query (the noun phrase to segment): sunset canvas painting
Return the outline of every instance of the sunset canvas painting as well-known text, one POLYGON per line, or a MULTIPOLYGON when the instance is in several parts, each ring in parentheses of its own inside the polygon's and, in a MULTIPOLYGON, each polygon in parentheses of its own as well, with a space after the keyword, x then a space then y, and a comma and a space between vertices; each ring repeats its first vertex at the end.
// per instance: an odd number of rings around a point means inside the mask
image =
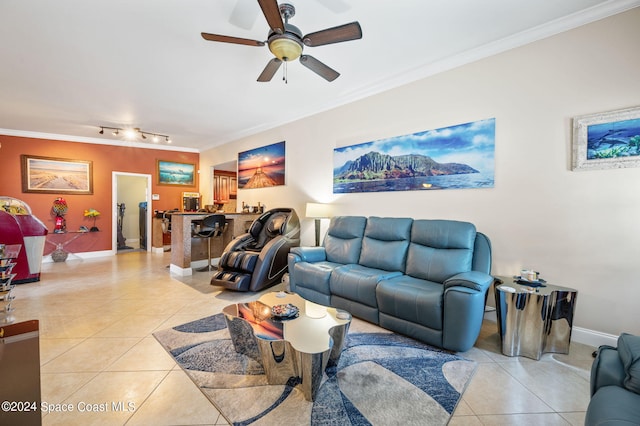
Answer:
POLYGON ((246 189, 279 186, 285 184, 285 141, 239 153, 238 156, 238 188, 246 189))

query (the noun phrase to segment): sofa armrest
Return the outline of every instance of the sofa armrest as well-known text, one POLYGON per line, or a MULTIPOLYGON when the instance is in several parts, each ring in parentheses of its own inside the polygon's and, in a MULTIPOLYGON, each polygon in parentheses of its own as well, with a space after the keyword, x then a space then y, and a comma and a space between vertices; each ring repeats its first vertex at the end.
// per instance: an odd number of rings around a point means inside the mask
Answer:
POLYGON ((324 247, 291 247, 290 253, 298 257, 297 261, 301 261, 313 263, 327 260, 326 259, 326 252, 324 247))
POLYGON ((494 279, 491 275, 477 271, 470 271, 457 274, 445 280, 443 284, 445 290, 455 286, 460 286, 469 288, 484 293, 488 290, 494 279))
MULTIPOLYGON (((296 264, 301 262, 314 263, 321 262, 326 260, 326 252, 324 247, 301 247, 292 247, 289 252, 287 261, 288 265, 289 281, 289 290, 295 292, 297 291, 297 286, 303 282, 304 278, 304 274, 296 269, 296 264)), ((326 300, 322 303, 328 304, 326 300)))
POLYGON ((453 285, 444 290, 443 309, 443 328, 442 333, 443 347, 450 350, 458 352, 464 352, 470 349, 475 344, 481 329, 484 313, 486 292, 478 290, 461 285, 453 285))
POLYGON ((598 348, 597 355, 592 365, 590 380, 590 390, 592 397, 598 389, 605 386, 616 386, 623 387, 623 383, 625 376, 624 366, 615 347, 603 345, 598 348))
POLYGON ((626 333, 622 333, 618 339, 618 353, 624 368, 625 373, 624 386, 626 389, 635 393, 640 394, 640 336, 636 336, 626 333))

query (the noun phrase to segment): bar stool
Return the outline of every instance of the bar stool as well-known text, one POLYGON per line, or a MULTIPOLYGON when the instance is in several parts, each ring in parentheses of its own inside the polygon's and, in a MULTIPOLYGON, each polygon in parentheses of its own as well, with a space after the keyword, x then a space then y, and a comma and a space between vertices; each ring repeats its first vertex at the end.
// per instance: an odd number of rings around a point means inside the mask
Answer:
POLYGON ((207 266, 197 269, 197 271, 211 271, 215 269, 211 263, 211 242, 213 238, 221 236, 225 232, 227 225, 225 215, 215 214, 207 216, 203 219, 199 230, 193 235, 198 238, 206 238, 208 247, 208 262, 207 266))

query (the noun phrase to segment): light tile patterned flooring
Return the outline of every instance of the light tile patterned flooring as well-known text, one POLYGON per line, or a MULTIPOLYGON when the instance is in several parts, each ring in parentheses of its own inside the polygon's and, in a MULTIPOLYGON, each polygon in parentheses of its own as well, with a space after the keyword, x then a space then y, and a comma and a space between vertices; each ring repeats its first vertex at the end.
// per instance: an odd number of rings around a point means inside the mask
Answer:
MULTIPOLYGON (((153 332, 217 313, 228 304, 255 298, 255 294, 225 292, 208 284, 210 273, 197 273, 190 277, 175 277, 168 272, 169 253, 159 254, 133 252, 110 257, 43 264, 42 281, 16 286, 14 307, 17 321, 36 319, 40 321, 41 380, 42 400, 49 404, 71 403, 76 409, 69 413, 50 412, 43 415, 43 425, 227 425, 226 421, 152 336, 153 332), (104 404, 110 408, 104 412, 80 412, 77 408, 89 404, 104 404), (113 411, 111 406, 120 402, 132 410, 113 411)), ((475 347, 462 355, 479 362, 478 368, 449 425, 583 425, 585 412, 589 399, 589 375, 592 347, 573 343, 569 355, 546 355, 539 361, 518 357, 511 358, 501 355, 495 322, 485 320, 482 333, 475 347)))

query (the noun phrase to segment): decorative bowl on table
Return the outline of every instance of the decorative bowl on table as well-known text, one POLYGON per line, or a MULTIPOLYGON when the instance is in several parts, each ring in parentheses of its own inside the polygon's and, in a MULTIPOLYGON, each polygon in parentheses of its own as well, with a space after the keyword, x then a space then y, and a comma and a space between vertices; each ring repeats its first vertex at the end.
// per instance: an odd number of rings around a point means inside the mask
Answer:
POLYGON ((299 308, 293 304, 287 303, 289 304, 281 304, 275 305, 271 308, 271 312, 274 319, 285 320, 293 319, 299 316, 299 308))
POLYGON ((529 279, 522 276, 514 276, 514 281, 519 284, 532 287, 546 287, 546 280, 542 279, 543 278, 538 278, 534 280, 529 279))

